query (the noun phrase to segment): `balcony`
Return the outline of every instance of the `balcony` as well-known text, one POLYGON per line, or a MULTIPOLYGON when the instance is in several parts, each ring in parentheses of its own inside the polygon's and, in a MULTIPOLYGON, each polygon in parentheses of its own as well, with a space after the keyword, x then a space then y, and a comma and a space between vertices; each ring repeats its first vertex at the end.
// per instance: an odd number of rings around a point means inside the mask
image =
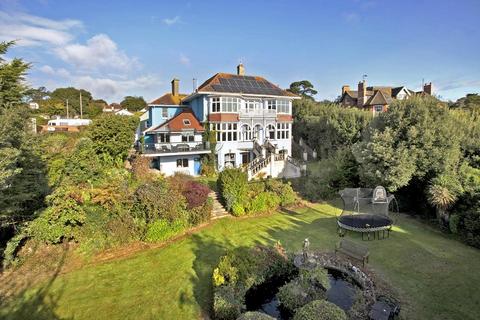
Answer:
POLYGON ((144 144, 142 149, 141 145, 137 145, 137 150, 146 155, 151 155, 149 156, 158 155, 164 155, 162 156, 171 155, 177 155, 200 154, 205 154, 211 152, 209 142, 195 143, 178 143, 174 144, 170 143, 156 143, 144 144))
POLYGON ((270 117, 275 118, 277 114, 276 110, 264 109, 263 108, 257 109, 250 109, 243 108, 239 109, 239 116, 242 117, 270 117))

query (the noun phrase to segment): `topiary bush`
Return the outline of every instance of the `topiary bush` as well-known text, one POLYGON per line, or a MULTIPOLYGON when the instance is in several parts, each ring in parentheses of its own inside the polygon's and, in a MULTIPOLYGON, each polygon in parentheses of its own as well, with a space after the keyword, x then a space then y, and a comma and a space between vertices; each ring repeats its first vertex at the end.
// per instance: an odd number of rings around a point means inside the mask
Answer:
POLYGON ((171 222, 165 219, 160 219, 148 224, 145 240, 150 242, 163 241, 167 240, 173 237, 181 232, 186 229, 186 224, 184 221, 178 220, 171 222))
POLYGON ((294 315, 293 320, 347 320, 347 317, 344 311, 336 305, 325 300, 315 300, 298 309, 294 315))
POLYGON ((254 312, 250 311, 245 313, 243 313, 239 318, 238 316, 237 320, 274 320, 276 319, 264 313, 260 312, 254 312))
POLYGON ((234 205, 238 206, 239 205, 243 206, 247 202, 248 186, 248 177, 246 172, 244 172, 239 168, 233 168, 231 169, 226 169, 221 172, 217 181, 220 192, 227 210, 231 212, 234 205))

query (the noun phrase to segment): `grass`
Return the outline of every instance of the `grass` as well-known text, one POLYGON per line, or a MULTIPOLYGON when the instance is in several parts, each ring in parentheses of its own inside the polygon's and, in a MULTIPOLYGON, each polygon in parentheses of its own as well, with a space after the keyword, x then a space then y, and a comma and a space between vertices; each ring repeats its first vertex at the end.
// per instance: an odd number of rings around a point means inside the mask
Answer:
MULTIPOLYGON (((0 318, 15 319, 197 319, 209 312, 212 298, 211 273, 219 258, 228 248, 253 245, 257 243, 272 244, 278 240, 290 251, 299 251, 304 238, 309 237, 311 248, 331 250, 337 240, 335 215, 340 211, 329 204, 319 204, 309 208, 298 209, 294 212, 279 212, 270 216, 242 219, 223 219, 180 240, 164 247, 141 252, 129 257, 91 266, 55 277, 43 286, 27 290, 10 304, 0 309, 0 318)), ((388 240, 363 242, 371 251, 370 266, 399 292, 402 302, 402 319, 477 319, 480 312, 480 272, 480 251, 466 246, 434 230, 411 218, 400 216, 395 231, 388 240)))

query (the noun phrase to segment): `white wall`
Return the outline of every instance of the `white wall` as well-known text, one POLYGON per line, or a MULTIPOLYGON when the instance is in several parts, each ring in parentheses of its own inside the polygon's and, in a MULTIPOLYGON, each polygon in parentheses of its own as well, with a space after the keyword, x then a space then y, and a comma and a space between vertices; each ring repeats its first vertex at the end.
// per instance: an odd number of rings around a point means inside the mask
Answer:
POLYGON ((179 172, 195 176, 194 169, 194 158, 200 158, 200 155, 187 155, 183 156, 171 156, 159 157, 160 171, 166 175, 169 176, 179 172), (189 164, 188 168, 177 168, 177 159, 181 158, 187 158, 189 164))

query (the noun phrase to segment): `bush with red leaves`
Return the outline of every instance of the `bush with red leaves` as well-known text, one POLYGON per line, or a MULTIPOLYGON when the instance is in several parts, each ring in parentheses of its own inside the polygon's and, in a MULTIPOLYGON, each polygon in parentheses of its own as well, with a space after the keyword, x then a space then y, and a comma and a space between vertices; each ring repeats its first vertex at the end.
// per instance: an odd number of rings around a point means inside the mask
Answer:
POLYGON ((190 180, 185 183, 185 187, 183 191, 183 195, 184 195, 188 203, 187 208, 189 209, 201 206, 205 204, 207 200, 209 194, 211 190, 205 185, 195 181, 190 180))

